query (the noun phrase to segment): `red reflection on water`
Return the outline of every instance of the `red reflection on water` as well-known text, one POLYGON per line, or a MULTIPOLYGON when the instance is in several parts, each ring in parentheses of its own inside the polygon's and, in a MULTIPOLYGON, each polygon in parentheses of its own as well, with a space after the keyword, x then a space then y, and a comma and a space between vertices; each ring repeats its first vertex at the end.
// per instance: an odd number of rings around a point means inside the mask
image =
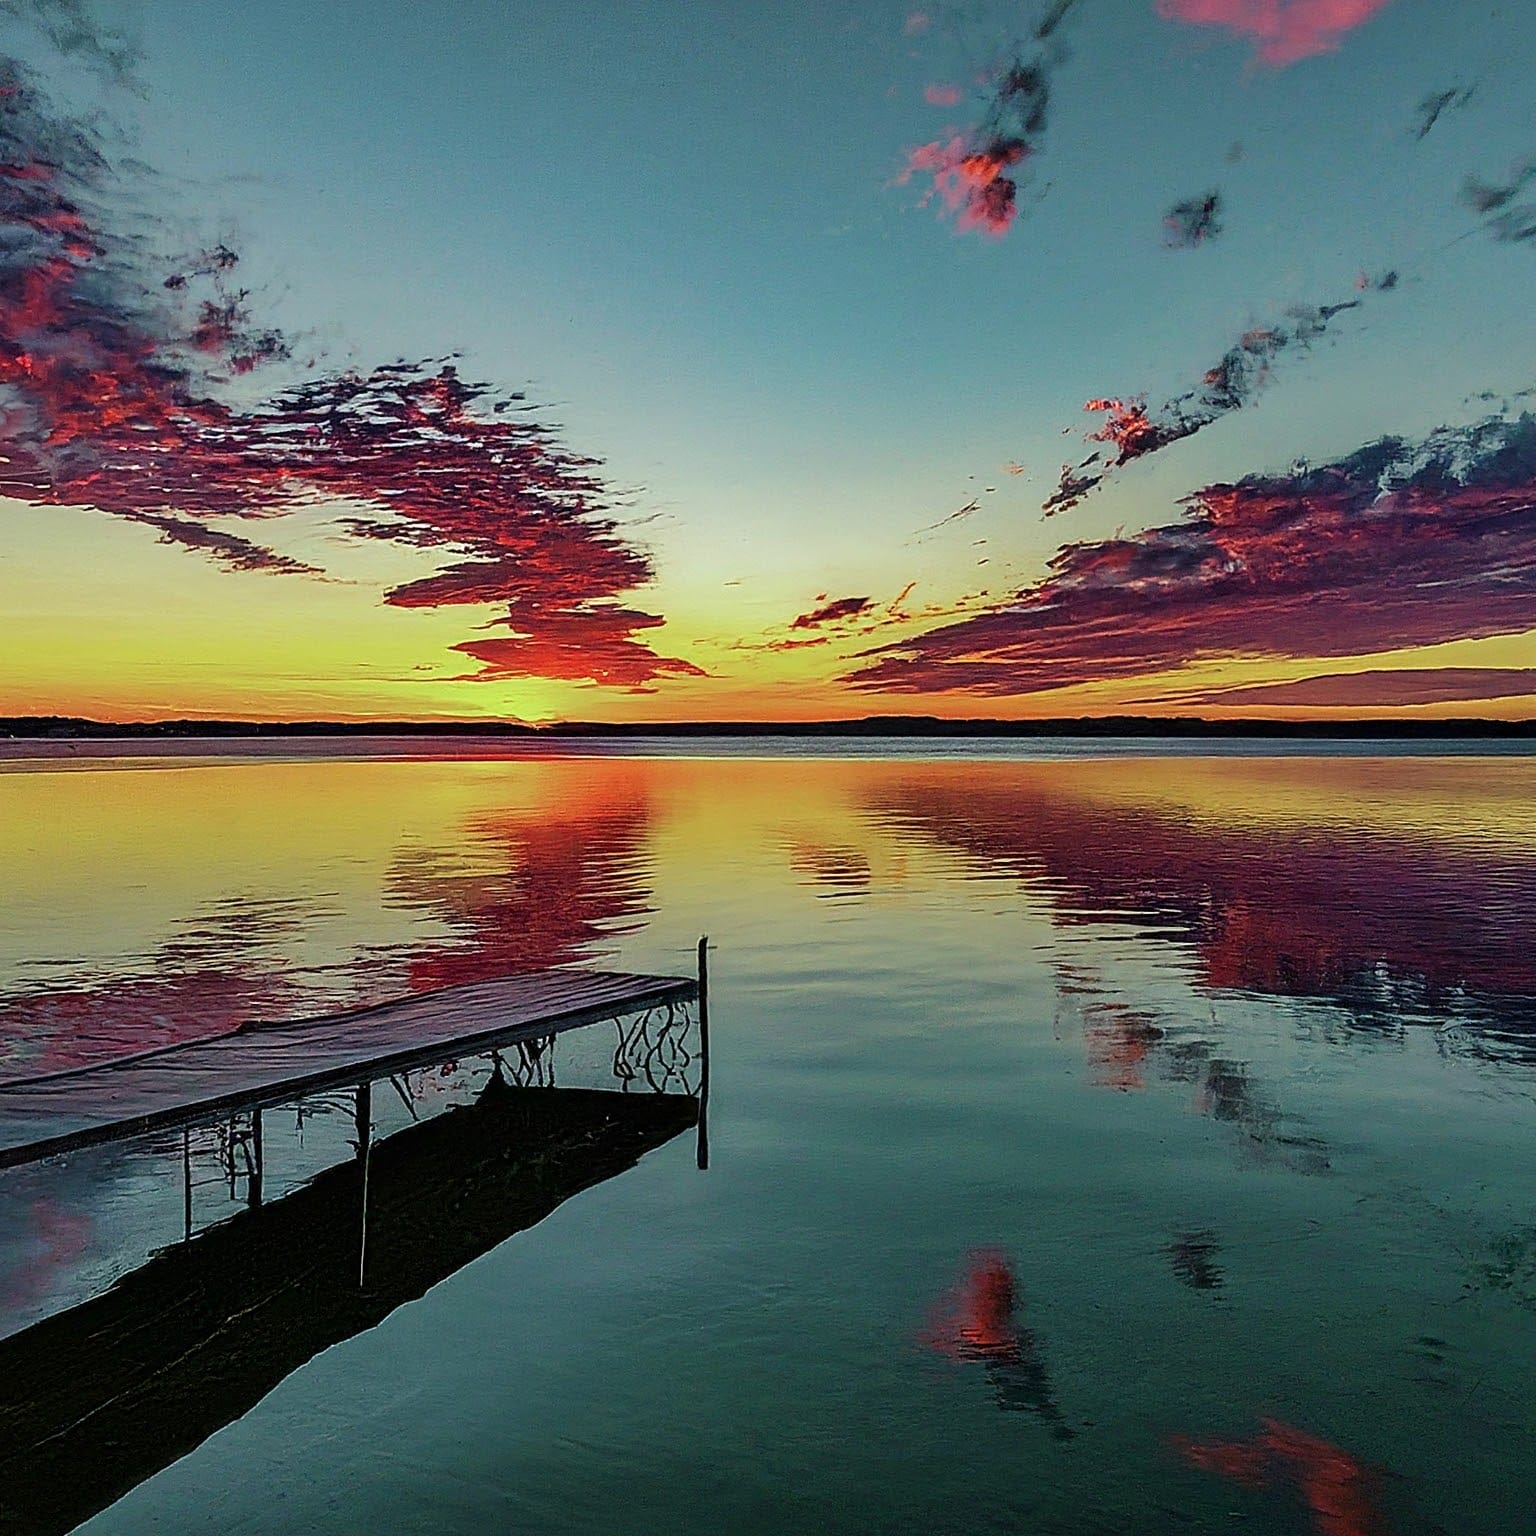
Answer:
MULTIPOLYGON (((882 791, 873 807, 880 815, 1041 887, 1052 897, 1053 921, 1062 928, 1135 923, 1190 951, 1207 986, 1340 1002, 1366 1013, 1379 1006, 1382 987, 1405 989, 1426 1005, 1473 1009, 1510 1028, 1528 1028, 1536 989, 1536 953, 1513 915, 1536 903, 1536 857, 1514 845, 1501 850, 1373 829, 1195 821, 1184 811, 1072 793, 1019 774, 991 777, 975 771, 964 776, 918 775, 882 791)), ((1137 1054, 1133 1038, 1122 1043, 1127 1061, 1137 1054)))
POLYGON ((1125 1092, 1141 1092, 1146 1086, 1143 1068, 1153 1047, 1163 1038, 1163 1032, 1145 1015, 1115 1004, 1101 1003, 1084 1016, 1084 1032, 1092 1079, 1095 1085, 1125 1092))
POLYGON ((584 792, 534 807, 495 811, 473 819, 446 843, 401 854, 386 882, 386 902, 418 919, 431 937, 374 951, 363 946, 305 961, 306 937, 330 916, 326 900, 269 902, 238 894, 185 918, 159 947, 122 965, 120 974, 55 988, 0 993, 0 1077, 30 1076, 77 1067, 148 1049, 224 1033, 252 1020, 272 1022, 374 1003, 393 996, 574 962, 644 915, 650 896, 645 856, 650 810, 633 775, 607 774, 584 792))
POLYGON ((953 1360, 983 1363, 997 1406, 1006 1411, 1028 1411, 1044 1419, 1057 1439, 1072 1439, 1074 1432, 1061 1415, 1034 1334, 1016 1321, 1019 1293, 1012 1264, 1003 1252, 980 1248, 969 1255, 965 1276, 937 1305, 921 1338, 928 1348, 953 1360))
POLYGON ((961 1360, 1012 1358, 1018 1354, 1019 1338, 1012 1321, 1016 1298, 1016 1284, 1008 1259, 998 1251, 981 1249, 970 1254, 968 1272, 960 1284, 944 1298, 923 1338, 926 1344, 936 1351, 961 1360))
POLYGON ((8 1075, 32 1075, 65 1070, 190 1039, 228 1032, 254 1016, 278 1017, 291 1008, 299 994, 291 976, 237 953, 223 962, 188 971, 121 977, 101 984, 77 986, 0 999, 0 1058, 8 1075))
POLYGON ((32 1201, 27 1211, 28 1243, 35 1250, 7 1274, 0 1288, 0 1305, 9 1310, 30 1305, 46 1296, 52 1275, 82 1254, 88 1246, 92 1229, 90 1217, 82 1212, 66 1210, 51 1199, 39 1198, 32 1201))
POLYGON ((1379 1504, 1380 1472, 1324 1439, 1277 1420, 1265 1418, 1260 1433, 1248 1440, 1201 1442, 1182 1435, 1171 1437, 1175 1449, 1191 1464, 1245 1486, 1259 1488, 1290 1485, 1312 1513, 1315 1529, 1323 1536, 1383 1536, 1387 1528, 1379 1504))
POLYGON ((634 926, 649 907, 643 857, 649 828, 649 807, 633 787, 618 804, 598 802, 536 815, 498 813, 474 823, 470 847, 476 857, 466 864, 445 864, 436 852, 400 866, 391 882, 391 895, 438 916, 454 930, 454 938, 422 948, 409 962, 409 990, 416 991, 552 967, 582 958, 604 937, 634 926))

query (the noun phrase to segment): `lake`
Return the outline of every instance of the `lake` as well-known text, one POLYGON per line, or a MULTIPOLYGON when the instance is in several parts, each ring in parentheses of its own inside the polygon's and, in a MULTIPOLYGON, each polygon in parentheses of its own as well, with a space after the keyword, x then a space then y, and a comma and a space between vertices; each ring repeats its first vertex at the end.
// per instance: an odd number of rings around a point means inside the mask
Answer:
MULTIPOLYGON (((711 938, 710 1167, 674 1126, 631 1168, 582 1189, 370 1327, 313 1355, 242 1416, 84 1525, 95 1536, 164 1532, 978 1532, 1523 1533, 1536 1500, 1536 948, 1536 757, 1507 746, 1412 753, 1380 745, 1118 751, 1106 743, 872 748, 605 750, 306 748, 222 743, 212 758, 165 745, 0 763, 0 1077, 52 1072, 234 1027, 577 961, 688 975, 699 934, 711 938)), ((162 1146, 104 1148, 0 1175, 0 1333, 12 1337, 96 1293, 179 1232, 180 1204, 162 1146)))

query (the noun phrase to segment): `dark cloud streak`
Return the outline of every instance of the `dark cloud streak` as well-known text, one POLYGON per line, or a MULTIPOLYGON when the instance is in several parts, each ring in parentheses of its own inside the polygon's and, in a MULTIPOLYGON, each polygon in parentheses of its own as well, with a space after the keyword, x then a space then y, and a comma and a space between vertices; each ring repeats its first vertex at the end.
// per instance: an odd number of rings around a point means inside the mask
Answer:
POLYGON ((1155 702, 1172 702, 1179 706, 1355 708, 1360 707, 1390 707, 1536 697, 1536 668, 1464 667, 1373 669, 1350 673, 1330 673, 1299 679, 1166 695, 1155 702))
POLYGON ((1427 95, 1419 104, 1413 136, 1416 141, 1422 141, 1447 111, 1457 110, 1467 105, 1475 93, 1475 86, 1455 87, 1427 95))
POLYGON ((1520 243, 1536 237, 1536 202, 1515 202, 1536 177, 1536 159, 1528 159, 1512 169, 1509 179, 1502 183, 1490 183, 1473 176, 1468 177, 1463 187, 1462 202, 1483 218, 1483 229, 1496 240, 1507 243, 1520 243))
POLYGON ((812 629, 831 624, 840 624, 865 615, 874 607, 874 600, 868 596, 851 596, 827 602, 796 617, 790 627, 795 630, 812 629))
POLYGON ((1207 487, 1191 497, 1187 518, 1127 537, 1063 545, 1044 579, 983 613, 865 653, 866 664, 844 679, 862 691, 909 694, 962 690, 993 696, 1026 695, 1076 685, 1155 674, 1202 660, 1241 657, 1344 657, 1460 639, 1519 633, 1536 626, 1536 416, 1440 431, 1421 443, 1385 438, 1336 463, 1207 487))
POLYGON ((1171 249, 1191 249, 1216 238, 1222 231, 1219 215, 1222 207, 1222 198, 1219 191, 1213 190, 1198 197, 1185 200, 1173 205, 1163 218, 1164 244, 1171 249))

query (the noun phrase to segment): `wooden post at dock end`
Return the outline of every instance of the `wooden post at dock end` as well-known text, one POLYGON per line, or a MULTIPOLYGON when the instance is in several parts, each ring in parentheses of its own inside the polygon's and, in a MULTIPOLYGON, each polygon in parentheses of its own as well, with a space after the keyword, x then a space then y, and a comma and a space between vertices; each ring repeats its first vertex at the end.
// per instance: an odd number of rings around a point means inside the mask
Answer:
POLYGON ((708 935, 699 938, 697 949, 698 979, 698 999, 701 1067, 697 1137, 697 1165, 700 1170, 707 1170, 709 1154, 707 1114, 710 1077, 708 990, 708 935))
POLYGON ((252 1110, 252 1131, 251 1144, 252 1162, 248 1177, 248 1206, 255 1208, 263 1203, 263 1181, 264 1161, 262 1108, 258 1106, 252 1110))
POLYGON ((190 1141, 190 1128, 183 1125, 182 1152, 184 1195, 183 1207, 184 1217, 184 1242, 190 1242, 192 1227, 192 1191, 190 1141))
POLYGON ((361 1162, 361 1224, 358 1269, 358 1286, 361 1291, 365 1283, 370 1151, 371 1145, 371 1083, 365 1081, 357 1086, 355 1114, 356 1120, 357 1155, 361 1162))

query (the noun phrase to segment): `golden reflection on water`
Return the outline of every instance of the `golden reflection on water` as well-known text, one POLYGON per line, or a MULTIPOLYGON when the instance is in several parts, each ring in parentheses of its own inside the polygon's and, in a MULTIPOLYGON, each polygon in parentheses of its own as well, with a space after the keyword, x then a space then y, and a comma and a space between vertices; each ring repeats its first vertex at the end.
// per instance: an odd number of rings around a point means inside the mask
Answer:
MULTIPOLYGON (((763 911, 784 915, 800 889, 841 903, 891 899, 959 878, 1014 877, 1059 932, 1131 924, 1157 932, 1193 962, 1203 985, 1369 1006, 1371 998, 1445 1008, 1471 998, 1504 1022, 1525 1023, 1536 972, 1516 916, 1536 890, 1536 767, 1529 758, 1144 758, 1059 761, 726 760, 593 757, 526 761, 298 762, 6 773, 0 860, 7 872, 7 919, 0 933, 0 1060, 36 1070, 229 1027, 254 1014, 290 1014, 591 957, 659 912, 703 911, 746 884, 763 911)), ((1126 1005, 1084 1025, 1102 1084, 1133 1089, 1158 1026, 1126 1005)), ((1065 961, 1057 980, 1067 998, 1095 988, 1065 961)), ((818 923, 817 909, 795 909, 802 929, 818 923)))

